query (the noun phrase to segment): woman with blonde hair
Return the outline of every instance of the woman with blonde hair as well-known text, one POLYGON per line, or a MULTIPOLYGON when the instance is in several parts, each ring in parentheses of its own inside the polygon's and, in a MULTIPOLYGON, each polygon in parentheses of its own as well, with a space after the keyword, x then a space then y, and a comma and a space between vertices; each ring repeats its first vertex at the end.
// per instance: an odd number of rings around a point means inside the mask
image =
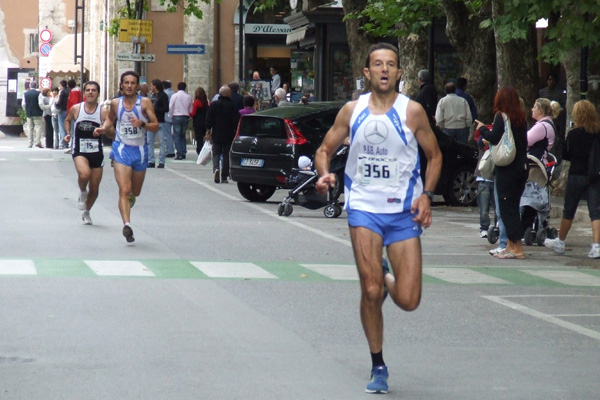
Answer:
POLYGON ((592 226, 593 240, 588 256, 592 258, 600 258, 600 180, 591 181, 588 177, 588 165, 591 148, 594 140, 600 140, 600 119, 594 105, 589 100, 581 100, 574 104, 572 115, 574 127, 568 134, 562 154, 562 158, 571 162, 567 182, 564 200, 563 217, 560 224, 559 237, 554 239, 546 239, 544 245, 559 254, 565 254, 565 240, 571 227, 579 202, 583 198, 587 198, 588 211, 592 226))
POLYGON ((540 98, 535 101, 531 111, 532 116, 537 122, 531 127, 527 133, 528 149, 528 153, 547 163, 547 153, 554 145, 556 134, 556 128, 552 120, 558 117, 562 109, 559 103, 545 98, 540 98))

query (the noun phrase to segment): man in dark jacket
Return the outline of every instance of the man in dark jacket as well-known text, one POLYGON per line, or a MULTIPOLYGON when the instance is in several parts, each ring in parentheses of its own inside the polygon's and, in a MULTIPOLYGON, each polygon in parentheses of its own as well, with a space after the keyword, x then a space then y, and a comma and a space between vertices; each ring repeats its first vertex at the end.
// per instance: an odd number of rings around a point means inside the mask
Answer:
POLYGON ((438 99, 437 92, 432 81, 431 73, 427 70, 420 70, 418 73, 418 82, 420 86, 420 89, 415 100, 422 105, 430 121, 430 125, 435 126, 435 116, 438 99))
POLYGON ((42 118, 43 111, 39 105, 39 99, 40 93, 37 89, 37 82, 33 81, 30 84, 30 89, 25 92, 22 102, 23 108, 25 109, 27 118, 26 132, 28 139, 28 147, 30 148, 34 146, 42 148, 41 138, 43 123, 43 116, 42 118))
POLYGON ((240 116, 237 108, 231 100, 231 90, 229 86, 222 86, 219 91, 219 98, 211 103, 207 113, 206 121, 207 127, 207 139, 211 140, 212 146, 214 179, 215 183, 228 183, 229 169, 229 154, 233 140, 235 136, 240 116), (219 168, 219 163, 222 155, 222 172, 219 168))
POLYGON ((240 110, 245 107, 244 106, 243 104, 244 98, 239 92, 239 84, 236 82, 232 82, 228 85, 230 88, 232 93, 231 98, 232 101, 238 110, 240 110))
POLYGON ((153 94, 151 98, 156 116, 160 127, 159 131, 155 133, 156 132, 147 131, 147 142, 149 149, 148 168, 155 168, 155 156, 154 151, 155 135, 158 135, 159 151, 159 163, 157 168, 164 168, 166 158, 167 144, 165 135, 166 131, 165 115, 169 110, 169 97, 164 91, 163 82, 157 78, 152 81, 152 90, 153 94))

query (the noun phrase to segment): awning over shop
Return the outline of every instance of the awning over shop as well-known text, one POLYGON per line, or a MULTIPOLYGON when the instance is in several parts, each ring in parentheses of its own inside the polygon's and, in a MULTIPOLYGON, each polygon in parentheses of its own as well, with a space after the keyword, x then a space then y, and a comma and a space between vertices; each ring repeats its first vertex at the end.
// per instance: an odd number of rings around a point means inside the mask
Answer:
POLYGON ((308 30, 308 26, 303 26, 294 29, 289 33, 287 35, 286 40, 286 44, 290 44, 301 41, 303 39, 304 39, 308 30))
MULTIPOLYGON (((75 34, 69 34, 63 38, 53 46, 48 57, 48 74, 56 76, 65 75, 72 75, 80 72, 80 59, 76 65, 74 62, 75 34)), ((89 66, 89 53, 91 49, 89 47, 89 35, 85 34, 84 59, 84 71, 87 71, 89 66)), ((77 39, 78 53, 81 53, 81 34, 77 33, 77 39)))

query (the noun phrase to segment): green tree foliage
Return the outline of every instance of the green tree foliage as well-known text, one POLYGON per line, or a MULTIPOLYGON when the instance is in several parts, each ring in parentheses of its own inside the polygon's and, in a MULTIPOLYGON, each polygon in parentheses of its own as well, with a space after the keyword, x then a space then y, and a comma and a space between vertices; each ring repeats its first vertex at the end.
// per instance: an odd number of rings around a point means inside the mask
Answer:
POLYGON ((345 18, 354 19, 359 19, 363 21, 361 29, 374 37, 402 37, 407 36, 412 33, 421 31, 431 25, 433 18, 443 16, 443 10, 440 6, 439 0, 369 0, 367 6, 359 12, 347 14, 345 18))
POLYGON ((502 42, 507 42, 513 39, 523 39, 527 33, 527 29, 537 22, 540 18, 546 18, 549 22, 548 28, 544 32, 545 42, 540 51, 540 57, 549 63, 556 64, 567 58, 570 50, 588 46, 592 48, 600 43, 600 1, 596 0, 581 1, 549 0, 513 0, 509 1, 500 1, 504 11, 495 20, 489 19, 482 22, 481 28, 496 28, 498 40, 502 42))

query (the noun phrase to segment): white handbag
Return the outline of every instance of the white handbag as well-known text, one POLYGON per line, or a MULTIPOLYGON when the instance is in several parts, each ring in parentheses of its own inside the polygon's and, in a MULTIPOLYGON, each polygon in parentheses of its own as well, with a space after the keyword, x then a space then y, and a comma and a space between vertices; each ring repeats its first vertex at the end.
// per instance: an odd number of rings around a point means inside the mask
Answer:
POLYGON ((212 145, 209 140, 205 141, 203 146, 198 156, 197 160, 197 164, 201 165, 205 165, 211 160, 212 156, 212 145))
POLYGON ((511 127, 510 120, 506 114, 502 113, 502 115, 504 122, 505 131, 500 141, 495 145, 490 145, 493 163, 498 166, 506 166, 512 163, 516 155, 516 149, 513 134, 511 127))

